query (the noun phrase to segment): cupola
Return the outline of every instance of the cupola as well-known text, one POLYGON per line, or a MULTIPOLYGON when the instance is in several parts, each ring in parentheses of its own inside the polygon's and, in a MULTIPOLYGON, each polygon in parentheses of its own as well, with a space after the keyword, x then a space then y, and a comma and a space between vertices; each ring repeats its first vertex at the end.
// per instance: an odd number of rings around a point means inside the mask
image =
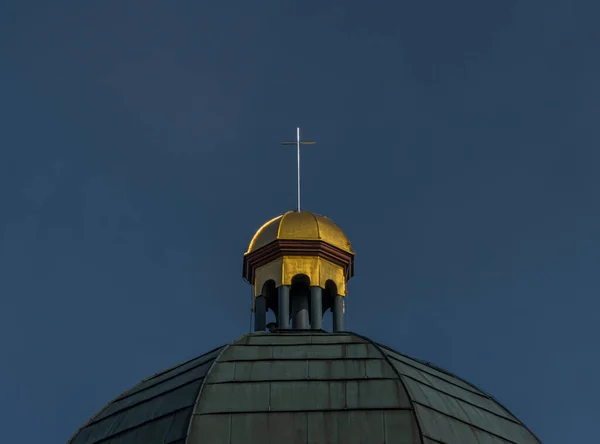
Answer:
POLYGON ((331 219, 308 211, 289 211, 264 224, 254 235, 244 256, 243 277, 254 287, 255 305, 255 330, 264 330, 266 326, 266 311, 271 310, 275 313, 278 329, 286 329, 291 327, 295 329, 322 329, 322 316, 329 308, 333 313, 334 332, 343 330, 344 299, 347 293, 347 281, 354 275, 354 253, 345 234, 331 219))

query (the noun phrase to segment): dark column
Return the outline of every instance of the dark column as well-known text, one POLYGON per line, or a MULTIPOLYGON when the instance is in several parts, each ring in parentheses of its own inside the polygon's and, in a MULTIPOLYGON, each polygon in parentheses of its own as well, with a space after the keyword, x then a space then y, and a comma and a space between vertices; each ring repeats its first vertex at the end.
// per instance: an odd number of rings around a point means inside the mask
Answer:
POLYGON ((280 286, 278 289, 278 309, 279 313, 278 318, 278 329, 289 329, 290 305, 290 286, 280 286))
POLYGON ((322 290, 320 287, 312 286, 310 289, 310 308, 310 322, 312 330, 318 330, 322 329, 322 290))
POLYGON ((344 302, 342 297, 344 296, 336 295, 334 299, 333 310, 333 332, 339 332, 344 330, 343 307, 344 302))
POLYGON ((300 287, 298 288, 294 288, 292 292, 292 327, 295 329, 309 329, 308 296, 308 287, 300 287))
POLYGON ((266 327, 266 298, 264 295, 260 295, 255 298, 255 311, 254 315, 255 319, 255 331, 264 331, 266 327))

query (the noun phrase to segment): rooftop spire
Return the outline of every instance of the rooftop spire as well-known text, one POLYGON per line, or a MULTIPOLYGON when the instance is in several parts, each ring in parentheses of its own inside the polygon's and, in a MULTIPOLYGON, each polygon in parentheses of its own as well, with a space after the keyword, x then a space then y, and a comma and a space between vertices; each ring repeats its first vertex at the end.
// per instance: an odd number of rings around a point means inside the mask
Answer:
POLYGON ((302 142, 300 140, 300 128, 297 128, 297 137, 296 142, 282 142, 281 145, 297 145, 297 211, 300 212, 301 210, 301 203, 300 182, 300 145, 311 145, 316 143, 310 141, 302 142))

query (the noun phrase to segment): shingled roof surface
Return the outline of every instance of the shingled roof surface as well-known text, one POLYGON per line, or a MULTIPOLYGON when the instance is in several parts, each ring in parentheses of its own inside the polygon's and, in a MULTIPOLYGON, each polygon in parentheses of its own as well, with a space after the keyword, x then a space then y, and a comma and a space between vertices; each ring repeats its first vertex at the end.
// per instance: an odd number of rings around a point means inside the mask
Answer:
POLYGON ((101 444, 308 443, 496 444, 538 444, 538 440, 523 424, 487 394, 459 378, 430 364, 410 358, 353 333, 330 333, 289 330, 285 332, 248 334, 228 345, 150 377, 112 401, 75 434, 70 444, 101 444))

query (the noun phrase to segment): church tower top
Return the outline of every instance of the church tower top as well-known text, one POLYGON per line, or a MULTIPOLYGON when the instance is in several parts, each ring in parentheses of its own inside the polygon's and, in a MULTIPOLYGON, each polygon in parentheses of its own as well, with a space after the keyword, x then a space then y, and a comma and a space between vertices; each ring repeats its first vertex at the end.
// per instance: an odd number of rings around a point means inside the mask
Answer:
POLYGON ((331 220, 324 216, 302 210, 300 202, 300 145, 314 143, 300 141, 300 129, 297 127, 296 142, 282 142, 283 145, 296 145, 297 151, 298 196, 297 210, 287 212, 270 220, 261 226, 251 240, 243 261, 243 276, 254 288, 255 330, 260 331, 266 329, 266 314, 270 309, 276 314, 278 329, 288 329, 292 318, 292 328, 301 330, 310 328, 318 330, 322 329, 322 316, 329 308, 333 312, 335 332, 343 330, 344 297, 347 293, 346 283, 354 275, 354 253, 344 232, 331 220))
POLYGON ((255 330, 264 330, 266 326, 266 312, 270 309, 276 314, 278 327, 282 329, 289 328, 289 318, 292 317, 292 327, 296 329, 322 329, 322 316, 329 308, 334 314, 334 331, 343 331, 344 298, 347 294, 347 283, 354 274, 354 252, 346 235, 331 219, 308 211, 289 211, 270 220, 261 226, 251 240, 243 261, 243 276, 254 288, 255 330))

